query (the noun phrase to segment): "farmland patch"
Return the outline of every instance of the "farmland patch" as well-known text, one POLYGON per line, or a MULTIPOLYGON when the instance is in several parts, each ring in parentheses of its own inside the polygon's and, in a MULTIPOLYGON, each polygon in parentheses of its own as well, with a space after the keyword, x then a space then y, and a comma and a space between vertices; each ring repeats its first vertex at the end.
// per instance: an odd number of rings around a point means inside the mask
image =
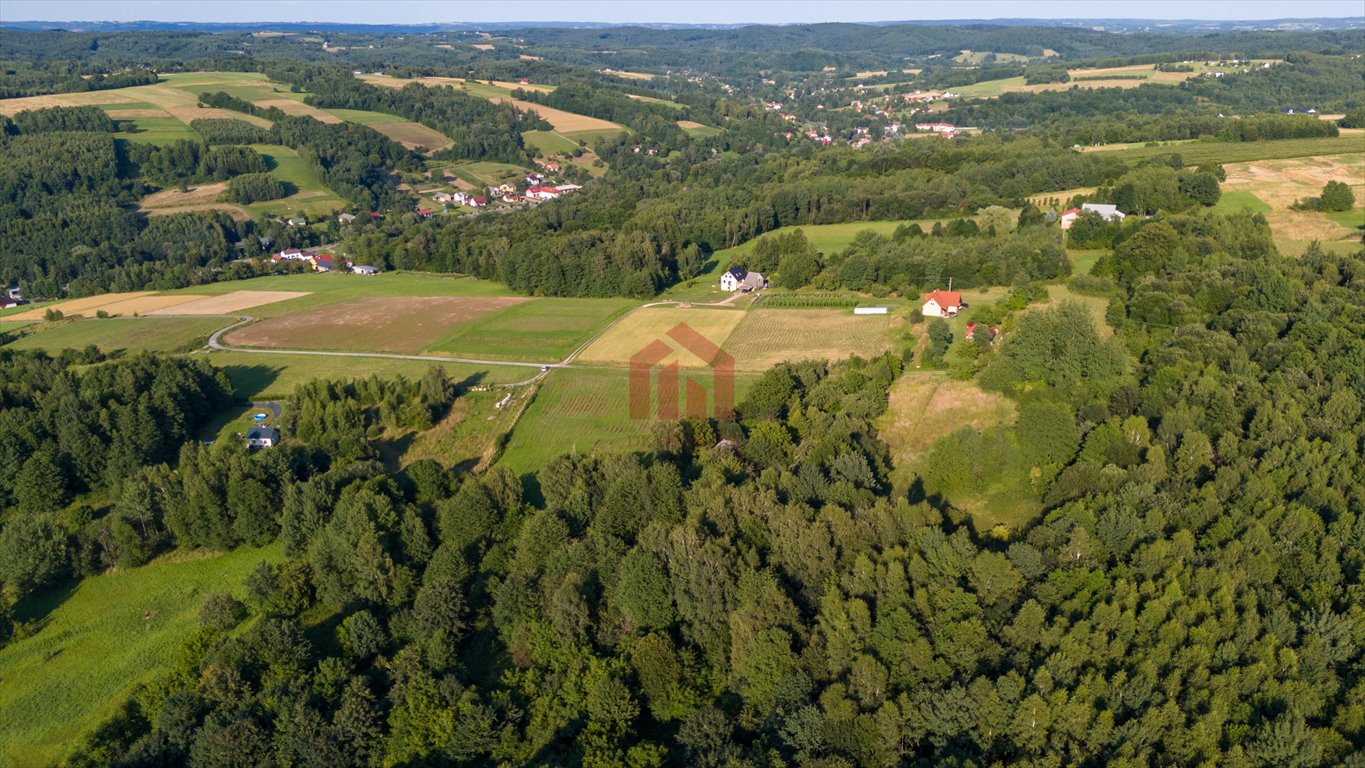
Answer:
POLYGON ((737 368, 751 370, 764 370, 783 362, 811 359, 834 361, 852 356, 873 357, 891 348, 890 330, 892 315, 853 315, 851 310, 821 309, 757 309, 747 313, 725 343, 724 348, 734 356, 737 368))
MULTIPOLYGON (((644 307, 627 316, 587 347, 579 357, 578 361, 622 365, 628 364, 630 357, 657 340, 663 340, 677 351, 679 344, 668 337, 668 332, 680 323, 684 323, 714 345, 720 347, 744 318, 743 311, 727 309, 669 307, 644 307)), ((711 362, 686 351, 678 351, 662 362, 679 361, 683 367, 704 367, 711 362)))
POLYGON ((541 298, 514 305, 459 326, 455 332, 427 351, 476 358, 545 361, 557 361, 566 357, 612 317, 628 309, 634 303, 625 299, 577 299, 541 298))
POLYGON ((309 292, 273 291, 260 291, 242 290, 218 296, 206 296, 181 304, 148 313, 154 315, 160 314, 189 315, 219 315, 230 314, 271 303, 307 296, 309 292))
POLYGON ((51 351, 66 349, 82 349, 93 344, 103 352, 118 350, 169 352, 189 351, 203 345, 208 335, 224 325, 223 318, 190 318, 139 317, 135 318, 85 319, 71 320, 48 327, 38 326, 35 331, 6 346, 18 349, 41 349, 51 351))
POLYGON ((228 343, 245 346, 383 352, 412 354, 420 351, 447 335, 453 326, 476 319, 488 313, 529 299, 509 297, 495 298, 369 297, 275 317, 232 332, 227 338, 228 343))

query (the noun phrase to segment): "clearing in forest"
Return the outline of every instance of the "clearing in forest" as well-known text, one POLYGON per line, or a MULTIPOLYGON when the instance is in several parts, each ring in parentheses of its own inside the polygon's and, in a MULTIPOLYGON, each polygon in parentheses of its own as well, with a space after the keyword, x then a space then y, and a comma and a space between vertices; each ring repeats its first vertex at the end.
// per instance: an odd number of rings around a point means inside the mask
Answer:
POLYGON ((1295 211, 1290 208, 1299 199, 1318 196, 1328 181, 1340 181, 1349 184, 1358 203, 1365 205, 1365 153, 1259 160, 1225 165, 1227 178, 1223 185, 1225 196, 1253 195, 1262 207, 1250 205, 1250 200, 1242 200, 1249 207, 1265 216, 1277 241, 1302 242, 1317 240, 1324 243, 1346 241, 1359 244, 1360 232, 1350 226, 1352 215, 1338 216, 1315 211, 1295 211))
POLYGON ((479 298, 381 297, 376 296, 274 317, 232 332, 225 338, 229 344, 245 346, 415 354, 449 334, 457 325, 471 321, 496 310, 529 300, 523 297, 479 298))
POLYGON ((942 374, 907 374, 899 378, 889 392, 888 407, 876 424, 878 434, 887 444, 897 470, 907 469, 931 449, 935 441, 956 431, 966 425, 980 430, 1014 420, 1016 413, 1016 404, 1000 395, 984 391, 973 381, 956 380, 942 374))

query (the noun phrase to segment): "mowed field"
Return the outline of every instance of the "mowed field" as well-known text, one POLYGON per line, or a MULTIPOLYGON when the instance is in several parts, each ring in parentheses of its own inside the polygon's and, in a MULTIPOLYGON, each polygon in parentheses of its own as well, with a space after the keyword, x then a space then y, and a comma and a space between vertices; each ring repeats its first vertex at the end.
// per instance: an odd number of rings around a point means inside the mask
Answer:
POLYGON ((724 344, 724 349, 733 355, 738 369, 761 371, 784 362, 807 359, 841 360, 852 356, 873 357, 891 348, 892 315, 853 315, 850 309, 756 309, 748 312, 724 344))
MULTIPOLYGON (((158 293, 147 291, 103 294, 47 304, 5 315, 7 320, 43 321, 48 310, 57 310, 67 317, 94 317, 102 311, 113 317, 124 317, 149 314, 190 314, 194 315, 226 314, 266 304, 306 296, 307 292, 231 290, 212 299, 199 293, 179 292, 158 293)), ((234 282, 216 284, 216 286, 234 288, 244 283, 234 282)))
POLYGON ((1223 185, 1225 198, 1232 196, 1226 207, 1242 206, 1264 215, 1278 243, 1282 242, 1288 247, 1281 250, 1296 251, 1295 244, 1311 242, 1359 244, 1361 234, 1352 221, 1365 222, 1365 210, 1360 209, 1336 216, 1315 211, 1295 211, 1290 208, 1298 200, 1319 195, 1327 181, 1338 181, 1349 184, 1358 203, 1365 206, 1365 151, 1352 154, 1262 160, 1224 165, 1228 177, 1223 185))
POLYGON ((516 297, 458 298, 454 297, 369 297, 334 305, 330 305, 272 318, 231 332, 224 340, 238 346, 415 354, 440 341, 455 325, 475 320, 494 311, 528 300, 516 297))
MULTIPOLYGON (((1076 87, 1089 89, 1104 88, 1132 88, 1151 83, 1173 85, 1200 76, 1207 71, 1220 71, 1230 73, 1248 68, 1207 66, 1200 62, 1191 62, 1194 72, 1164 72, 1156 70, 1156 65, 1138 65, 1104 68, 1073 68, 1068 70, 1069 82, 1028 84, 1023 76, 986 81, 949 89, 965 98, 994 98, 1006 93, 1035 93, 1066 90, 1076 87)), ((1252 65, 1259 66, 1264 61, 1255 61, 1252 65)))
POLYGON ((488 366, 437 361, 347 357, 286 354, 265 354, 247 351, 215 351, 207 354, 211 364, 224 369, 239 400, 266 399, 288 399, 298 385, 317 379, 326 379, 348 381, 373 375, 382 378, 391 378, 401 375, 411 379, 419 379, 432 367, 442 368, 455 381, 471 385, 509 384, 527 379, 533 369, 508 366, 488 366))
POLYGON ((578 362, 607 364, 620 366, 628 364, 631 357, 657 340, 664 340, 677 350, 676 355, 663 360, 665 364, 677 361, 684 368, 703 368, 713 361, 681 349, 678 343, 670 339, 668 332, 680 324, 685 325, 717 348, 721 347, 744 319, 745 312, 734 309, 702 308, 685 308, 666 306, 641 308, 614 326, 588 346, 578 358, 578 362))
POLYGON ((113 715, 138 685, 148 682, 164 670, 197 627, 197 613, 207 595, 225 591, 244 598, 242 580, 258 563, 283 559, 276 545, 262 549, 243 547, 226 554, 176 551, 144 566, 113 571, 81 580, 71 593, 44 593, 20 603, 15 610, 20 621, 43 620, 43 628, 0 649, 0 766, 60 765, 84 736, 113 715))
POLYGON ((82 349, 93 344, 103 352, 119 350, 167 352, 185 352, 202 346, 209 335, 227 323, 223 318, 138 317, 134 318, 87 319, 65 320, 49 328, 44 325, 29 326, 30 333, 5 346, 14 349, 40 349, 52 352, 68 349, 82 349))
POLYGON ((594 299, 538 298, 513 305, 459 325, 454 332, 427 349, 428 352, 491 359, 543 361, 557 361, 566 357, 614 318, 634 306, 635 302, 627 299, 594 299))

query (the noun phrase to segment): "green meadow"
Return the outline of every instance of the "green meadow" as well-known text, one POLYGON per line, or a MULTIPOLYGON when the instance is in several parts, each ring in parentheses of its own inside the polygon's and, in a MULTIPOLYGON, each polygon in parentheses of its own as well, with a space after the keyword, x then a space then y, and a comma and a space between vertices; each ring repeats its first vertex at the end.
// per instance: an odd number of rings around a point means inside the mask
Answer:
POLYGON ((483 366, 471 364, 385 358, 265 353, 233 351, 214 351, 207 354, 210 363, 224 370, 233 387, 235 396, 240 401, 282 399, 289 398, 299 384, 317 379, 352 380, 373 375, 388 379, 399 375, 418 380, 433 366, 444 369, 452 380, 470 385, 502 384, 523 381, 535 375, 536 368, 523 366, 483 366))
POLYGON ((85 735, 113 715, 138 685, 149 681, 164 670, 196 628, 198 611, 206 596, 224 591, 241 595, 244 576, 261 561, 278 561, 282 557, 277 544, 261 549, 244 547, 228 553, 174 551, 147 565, 89 577, 71 585, 71 594, 60 591, 29 597, 16 606, 16 619, 40 625, 38 632, 14 640, 0 650, 0 765, 29 766, 61 764, 85 735))
POLYGON ((143 143, 149 143, 159 145, 167 144, 180 140, 200 142, 202 138, 189 126, 174 117, 144 117, 122 120, 118 122, 133 125, 132 131, 121 131, 115 134, 115 137, 143 143))
POLYGON ((527 131, 522 134, 524 144, 546 156, 563 153, 569 153, 578 148, 577 143, 556 132, 552 131, 527 131))
POLYGON ((457 330, 439 343, 427 349, 428 353, 495 359, 543 361, 557 361, 563 359, 591 337, 594 332, 635 305, 634 301, 627 299, 581 299, 541 298, 507 307, 460 325, 457 330))
POLYGON ((68 319, 55 324, 37 324, 26 335, 6 346, 15 349, 40 349, 53 352, 65 349, 82 349, 92 344, 104 352, 122 349, 133 351, 177 352, 188 351, 202 346, 212 332, 229 322, 220 317, 187 318, 173 317, 146 317, 120 318, 92 318, 68 319))
POLYGON ((1245 210, 1255 213, 1268 213, 1272 210, 1270 206, 1258 198, 1254 193, 1247 191, 1224 191, 1219 200, 1212 208, 1212 213, 1219 214, 1230 214, 1245 210))

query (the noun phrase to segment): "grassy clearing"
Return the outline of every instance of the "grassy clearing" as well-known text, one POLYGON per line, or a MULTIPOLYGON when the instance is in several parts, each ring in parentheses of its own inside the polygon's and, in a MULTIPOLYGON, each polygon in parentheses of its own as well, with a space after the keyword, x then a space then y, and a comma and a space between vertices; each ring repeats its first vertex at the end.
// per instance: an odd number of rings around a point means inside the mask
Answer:
POLYGON ((458 398, 448 416, 431 429, 415 435, 402 454, 401 463, 405 465, 424 459, 433 459, 448 469, 458 471, 483 469, 491 465, 496 458, 505 437, 535 392, 530 386, 509 390, 495 390, 487 392, 470 392, 458 398), (513 397, 500 409, 495 406, 509 395, 513 397))
POLYGON ((1008 92, 1014 92, 1022 89, 1026 84, 1026 78, 1022 76, 984 81, 965 86, 949 89, 954 93, 960 94, 962 98, 994 98, 1008 92))
POLYGON ((487 161, 477 161, 452 165, 445 168, 447 172, 472 185, 479 191, 488 186, 496 186, 506 183, 514 183, 523 179, 529 170, 523 166, 487 161))
POLYGON ((6 346, 15 349, 40 349, 53 352, 65 349, 81 349, 92 344, 104 352, 116 350, 170 352, 190 351, 203 345, 210 334, 227 323, 223 318, 202 318, 140 317, 135 318, 81 319, 37 326, 28 334, 6 346))
POLYGON ((427 348, 428 353, 495 359, 542 361, 557 361, 563 359, 609 321, 635 305, 628 299, 575 299, 541 298, 509 307, 464 324, 437 344, 427 348))
POLYGON ((314 169, 293 150, 281 145, 250 145, 267 160, 271 174, 294 188, 294 193, 282 199, 255 203, 245 207, 257 218, 266 218, 299 215, 318 215, 348 207, 348 203, 340 198, 325 185, 314 169))
POLYGON ((1323 214, 1327 219, 1349 229, 1356 230, 1360 230, 1365 229, 1365 207, 1358 207, 1350 210, 1337 212, 1329 212, 1323 214))
POLYGON ((174 552, 144 566, 91 577, 81 581, 70 595, 49 592, 18 605, 19 619, 43 621, 43 629, 0 649, 0 713, 0 764, 21 766, 58 764, 75 748, 82 737, 113 714, 137 685, 151 679, 166 666, 197 625, 197 613, 206 595, 218 592, 242 593, 241 584, 246 574, 262 560, 279 561, 281 552, 274 546, 262 549, 242 548, 229 553, 174 552))
POLYGON ((579 147, 577 143, 554 131, 527 131, 522 134, 524 144, 546 156, 564 153, 570 153, 579 147))
POLYGON ((694 138, 704 138, 719 135, 723 132, 720 128, 705 125, 695 121, 685 120, 680 120, 676 122, 688 135, 694 138))
POLYGON ((206 441, 225 442, 243 438, 246 431, 256 424, 269 425, 273 422, 273 412, 266 408, 257 408, 247 404, 225 409, 199 432, 199 438, 206 441), (259 422, 253 417, 258 414, 266 416, 259 422))
POLYGON ((236 398, 243 400, 288 399, 298 385, 316 379, 352 380, 373 375, 388 379, 400 375, 413 379, 421 378, 433 365, 445 369, 453 380, 470 384, 501 384, 524 380, 530 376, 533 369, 513 366, 481 366, 469 364, 429 361, 288 354, 264 354, 234 351, 215 351, 207 354, 211 363, 224 369, 233 386, 236 398))
MULTIPOLYGON (((566 138, 573 142, 584 141, 588 146, 592 146, 598 138, 614 138, 624 133, 626 129, 618 126, 613 128, 601 127, 588 128, 577 130, 568 127, 561 129, 555 122, 551 121, 566 138)), ((586 118, 590 120, 595 120, 595 118, 586 118)))
POLYGON ((165 292, 170 295, 183 294, 217 296, 244 291, 289 291, 307 294, 295 298, 254 307, 247 313, 254 317, 265 318, 299 311, 303 309, 373 296, 408 297, 464 297, 519 296, 499 283, 455 275, 430 274, 395 271, 373 276, 361 276, 343 272, 290 274, 208 284, 165 292))
POLYGON ((1106 315, 1109 299, 1102 296, 1090 296, 1077 293, 1073 291, 1066 285, 1048 285, 1049 298, 1047 302, 1037 303, 1029 306, 1028 311, 1051 308, 1063 302, 1074 302, 1083 305, 1091 317, 1100 336, 1108 337, 1113 335, 1113 328, 1107 324, 1106 315))
POLYGON ((747 313, 725 342, 724 349, 734 355, 737 368, 761 371, 783 362, 806 359, 839 360, 852 356, 873 357, 891 348, 892 315, 854 316, 851 309, 757 309, 747 313))
POLYGON ((1075 275, 1090 274, 1098 260, 1109 251, 1103 249, 1066 249, 1072 264, 1072 273, 1075 275))
MULTIPOLYGON (((744 318, 746 313, 732 309, 706 308, 686 308, 667 306, 640 308, 618 323, 587 347, 579 358, 579 362, 625 365, 633 355, 654 341, 663 340, 677 350, 680 345, 669 338, 667 332, 680 323, 684 323, 716 346, 722 346, 744 318)), ((705 367, 710 361, 684 351, 680 351, 663 362, 677 359, 683 367, 705 367)))
POLYGON ((1253 193, 1249 191, 1227 191, 1222 193, 1218 203, 1212 208, 1212 212, 1224 215, 1239 212, 1245 210, 1255 213, 1267 213, 1271 211, 1271 207, 1262 201, 1253 193))
POLYGON ((1226 165, 1227 177, 1223 199, 1245 199, 1251 194, 1263 205, 1252 209, 1263 214, 1277 239, 1306 243, 1313 241, 1359 243, 1362 212, 1346 212, 1338 214, 1293 210, 1296 201, 1319 195, 1323 186, 1330 181, 1343 181, 1350 185, 1357 199, 1365 198, 1365 154, 1357 152, 1352 154, 1259 160, 1226 165))
POLYGON ((202 138, 188 125, 173 117, 142 117, 119 121, 133 126, 131 131, 121 131, 115 134, 116 137, 138 142, 160 145, 168 144, 180 140, 202 142, 202 138))

